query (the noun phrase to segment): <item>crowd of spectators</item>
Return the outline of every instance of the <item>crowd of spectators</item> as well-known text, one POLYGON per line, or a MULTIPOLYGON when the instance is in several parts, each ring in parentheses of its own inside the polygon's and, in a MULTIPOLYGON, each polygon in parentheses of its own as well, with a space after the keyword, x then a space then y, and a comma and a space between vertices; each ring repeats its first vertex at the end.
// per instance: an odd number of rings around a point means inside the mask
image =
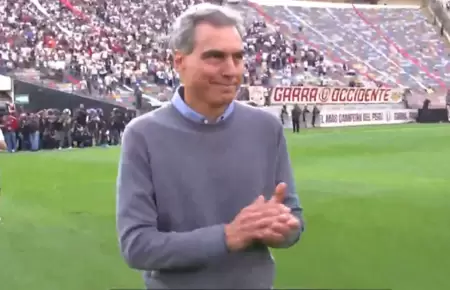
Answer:
MULTIPOLYGON (((65 87, 62 83, 66 82, 70 83, 70 89, 98 97, 113 97, 120 100, 125 96, 132 96, 138 88, 146 94, 165 100, 170 97, 172 88, 179 84, 179 79, 171 64, 171 56, 167 45, 171 22, 189 6, 201 0, 168 0, 148 1, 126 0, 105 1, 89 0, 22 0, 14 1, 0 0, 0 8, 7 13, 0 14, 0 66, 4 71, 24 75, 39 74, 40 78, 51 78, 56 86, 65 87)), ((246 60, 245 84, 254 85, 272 85, 276 84, 293 85, 305 84, 324 85, 334 84, 331 76, 337 72, 344 74, 347 69, 345 65, 329 62, 323 53, 291 39, 281 33, 277 27, 266 23, 259 15, 244 6, 238 8, 246 15, 247 29, 245 38, 246 60)))

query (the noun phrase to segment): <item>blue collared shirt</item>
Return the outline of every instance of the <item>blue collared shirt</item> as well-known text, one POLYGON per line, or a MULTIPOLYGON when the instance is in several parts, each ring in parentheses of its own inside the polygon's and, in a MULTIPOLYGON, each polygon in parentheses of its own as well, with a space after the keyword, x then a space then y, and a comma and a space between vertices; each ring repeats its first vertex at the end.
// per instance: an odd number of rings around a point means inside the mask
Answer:
MULTIPOLYGON (((172 104, 182 115, 191 120, 198 123, 208 124, 209 122, 206 117, 195 111, 187 105, 184 101, 184 97, 181 96, 184 94, 184 88, 179 86, 176 90, 174 95, 172 99, 172 104)), ((213 123, 217 123, 224 120, 231 115, 234 108, 234 100, 227 108, 223 114, 213 123)))

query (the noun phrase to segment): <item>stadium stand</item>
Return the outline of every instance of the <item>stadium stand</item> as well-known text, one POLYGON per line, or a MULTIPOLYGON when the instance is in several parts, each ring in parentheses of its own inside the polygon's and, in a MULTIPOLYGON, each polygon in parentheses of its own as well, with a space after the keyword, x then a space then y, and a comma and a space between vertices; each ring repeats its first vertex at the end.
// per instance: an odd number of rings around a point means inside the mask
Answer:
MULTIPOLYGON (((2 29, 5 33, 6 42, 3 48, 3 62, 10 73, 17 77, 42 82, 57 89, 104 97, 113 98, 120 102, 130 103, 134 85, 138 84, 145 93, 166 100, 171 94, 169 88, 178 85, 178 79, 170 64, 170 56, 167 49, 167 36, 170 22, 184 9, 198 1, 157 1, 139 6, 135 1, 106 2, 74 1, 19 1, 14 3, 3 0, 1 6, 13 16, 2 21, 2 29), (16 60, 16 55, 23 56, 16 60)), ((251 8, 240 6, 248 21, 246 43, 248 55, 246 79, 247 83, 271 85, 280 83, 283 78, 290 84, 290 79, 306 81, 300 66, 290 65, 289 53, 297 48, 273 27, 267 27, 257 11, 251 8), (268 70, 262 64, 264 59, 273 57, 275 65, 268 70), (287 47, 289 51, 281 53, 287 47)), ((312 83, 317 83, 317 79, 308 76, 317 76, 317 69, 308 70, 307 78, 312 83)), ((340 77, 331 75, 330 82, 340 77)))
MULTIPOLYGON (((58 89, 109 98, 128 104, 132 103, 135 83, 139 85, 145 93, 166 101, 171 95, 169 88, 177 85, 179 81, 170 64, 170 55, 167 49, 167 35, 171 22, 184 8, 200 1, 153 1, 142 5, 137 1, 101 1, 59 0, 9 2, 2 0, 1 6, 13 15, 2 20, 2 29, 5 33, 6 43, 3 60, 7 61, 10 50, 30 59, 29 63, 9 63, 8 67, 14 75, 40 81, 58 89)), ((280 41, 280 37, 288 38, 285 29, 281 35, 276 29, 281 25, 293 32, 300 54, 314 47, 323 62, 328 77, 316 78, 321 68, 304 74, 301 64, 290 67, 288 57, 282 55, 281 64, 285 67, 277 67, 256 80, 269 84, 279 84, 284 77, 286 83, 307 79, 309 83, 344 84, 349 83, 341 69, 344 63, 358 74, 365 81, 380 83, 390 86, 401 86, 421 91, 431 88, 435 91, 446 87, 450 75, 446 72, 447 58, 445 46, 432 25, 417 7, 362 9, 354 7, 337 8, 328 3, 325 7, 308 5, 295 1, 294 6, 287 2, 288 7, 259 5, 254 2, 236 6, 247 16, 249 28, 247 38, 249 50, 248 67, 249 79, 261 75, 261 59, 278 52, 286 45, 292 50, 293 44, 288 39, 280 41), (262 31, 258 26, 273 21, 275 25, 262 31)))
POLYGON ((337 61, 347 63, 361 75, 369 79, 393 87, 406 87, 420 94, 432 90, 442 96, 445 92, 449 82, 448 61, 448 51, 444 42, 433 26, 426 18, 418 6, 366 6, 360 9, 353 5, 331 4, 292 1, 287 5, 278 5, 270 1, 257 1, 261 4, 251 3, 253 7, 274 21, 278 21, 288 31, 293 32, 296 38, 307 38, 308 42, 330 55, 337 61), (302 28, 301 34, 297 32, 298 26, 302 28))
MULTIPOLYGON (((329 105, 328 109, 336 110, 340 109, 409 108, 421 108, 426 99, 430 100, 430 108, 445 108, 445 98, 450 81, 450 64, 447 43, 439 32, 439 19, 449 16, 447 3, 437 0, 430 0, 431 12, 441 8, 430 17, 419 5, 370 5, 340 4, 321 1, 317 2, 260 0, 256 1, 233 1, 233 6, 245 15, 247 31, 244 42, 247 54, 243 89, 237 99, 252 100, 257 87, 265 88, 265 99, 269 98, 276 86, 359 87, 401 89, 405 102, 386 105, 329 105)), ((0 8, 6 12, 0 15, 0 69, 2 74, 24 81, 62 91, 116 103, 128 108, 134 107, 136 92, 141 92, 146 101, 157 106, 170 99, 173 90, 180 82, 177 74, 173 69, 167 43, 171 23, 183 10, 201 0, 147 1, 129 0, 115 1, 73 0, 22 0, 14 1, 0 0, 0 8)), ((279 114, 280 106, 272 108, 274 114, 279 114)))

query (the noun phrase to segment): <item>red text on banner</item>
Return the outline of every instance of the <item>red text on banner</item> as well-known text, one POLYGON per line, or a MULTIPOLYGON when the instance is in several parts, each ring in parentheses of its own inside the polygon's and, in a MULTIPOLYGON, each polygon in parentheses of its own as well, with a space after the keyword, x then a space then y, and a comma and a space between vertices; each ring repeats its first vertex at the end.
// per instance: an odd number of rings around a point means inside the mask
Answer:
POLYGON ((321 87, 304 86, 300 87, 277 87, 272 90, 271 97, 271 104, 275 105, 284 104, 362 104, 385 103, 399 103, 402 99, 402 91, 388 88, 365 88, 343 87, 321 87))

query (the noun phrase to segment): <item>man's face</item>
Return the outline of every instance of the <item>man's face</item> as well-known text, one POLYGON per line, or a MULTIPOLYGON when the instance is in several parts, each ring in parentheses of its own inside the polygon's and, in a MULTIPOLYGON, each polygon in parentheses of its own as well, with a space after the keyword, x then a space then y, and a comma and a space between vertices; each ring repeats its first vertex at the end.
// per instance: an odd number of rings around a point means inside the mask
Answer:
POLYGON ((242 40, 236 28, 231 26, 227 27, 215 27, 207 23, 203 23, 196 26, 194 50, 189 56, 180 52, 175 52, 174 59, 175 67, 181 76, 182 82, 189 90, 195 92, 195 97, 212 107, 222 107, 231 103, 237 94, 237 90, 240 84, 244 70, 243 53, 243 45, 242 40))

